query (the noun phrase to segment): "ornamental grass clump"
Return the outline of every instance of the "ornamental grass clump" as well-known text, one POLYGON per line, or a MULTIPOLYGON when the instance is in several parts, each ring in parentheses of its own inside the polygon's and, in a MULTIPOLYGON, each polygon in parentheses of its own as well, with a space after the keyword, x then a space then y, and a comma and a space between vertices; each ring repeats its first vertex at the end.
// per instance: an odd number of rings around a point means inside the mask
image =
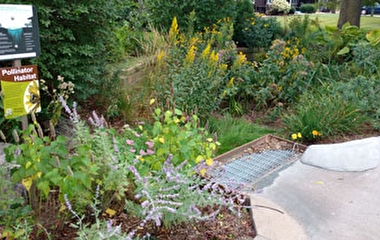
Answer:
POLYGON ((368 119, 362 112, 359 107, 358 103, 346 100, 338 95, 330 95, 327 98, 325 94, 318 93, 310 94, 310 93, 302 96, 299 104, 294 107, 290 113, 283 115, 282 119, 285 126, 286 131, 290 133, 301 133, 302 138, 294 138, 305 143, 309 143, 336 135, 341 135, 360 132, 362 126, 368 119))

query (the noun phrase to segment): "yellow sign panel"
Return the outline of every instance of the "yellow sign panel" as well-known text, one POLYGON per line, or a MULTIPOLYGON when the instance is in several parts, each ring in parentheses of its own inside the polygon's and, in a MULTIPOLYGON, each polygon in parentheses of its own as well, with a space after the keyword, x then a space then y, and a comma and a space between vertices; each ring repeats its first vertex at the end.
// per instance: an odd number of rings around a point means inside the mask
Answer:
POLYGON ((13 118, 21 116, 28 114, 32 112, 41 112, 40 98, 38 77, 37 70, 37 66, 33 65, 28 65, 28 66, 5 68, 0 69, 0 78, 2 90, 4 97, 4 114, 7 119, 13 118))

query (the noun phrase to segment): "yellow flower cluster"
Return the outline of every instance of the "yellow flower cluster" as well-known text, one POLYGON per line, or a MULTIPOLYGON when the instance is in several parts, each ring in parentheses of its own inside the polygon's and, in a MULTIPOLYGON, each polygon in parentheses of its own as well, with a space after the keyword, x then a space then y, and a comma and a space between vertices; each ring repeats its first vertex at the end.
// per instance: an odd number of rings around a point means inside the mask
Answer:
POLYGON ((219 58, 218 54, 214 51, 212 51, 210 55, 210 61, 213 63, 217 63, 219 59, 219 58))
POLYGON ((238 54, 236 59, 234 63, 234 67, 237 67, 238 68, 242 66, 246 61, 246 55, 241 52, 238 53, 240 54, 238 54))
POLYGON ((211 46, 209 43, 202 53, 201 56, 203 59, 207 59, 209 57, 210 53, 211 46))
POLYGON ((300 138, 302 138, 302 134, 299 132, 297 133, 293 133, 291 136, 292 140, 302 139, 300 138))
POLYGON ((172 39, 176 39, 179 33, 178 22, 177 24, 177 19, 175 16, 172 21, 171 27, 169 31, 169 37, 172 39))
POLYGON ((313 129, 312 134, 314 137, 318 137, 322 136, 322 133, 316 130, 314 130, 313 129))
POLYGON ((197 49, 197 47, 193 45, 191 45, 188 52, 186 56, 185 62, 188 64, 193 64, 194 62, 197 49))

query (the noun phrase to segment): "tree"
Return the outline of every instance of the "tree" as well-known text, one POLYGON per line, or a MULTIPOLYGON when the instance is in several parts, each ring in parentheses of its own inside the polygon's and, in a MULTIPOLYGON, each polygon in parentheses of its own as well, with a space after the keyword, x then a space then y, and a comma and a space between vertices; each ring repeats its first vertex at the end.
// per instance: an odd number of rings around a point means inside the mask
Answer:
POLYGON ((337 25, 340 30, 344 24, 348 22, 350 25, 354 25, 355 26, 360 27, 360 23, 361 11, 362 1, 360 0, 342 0, 340 10, 339 18, 338 23, 337 25))

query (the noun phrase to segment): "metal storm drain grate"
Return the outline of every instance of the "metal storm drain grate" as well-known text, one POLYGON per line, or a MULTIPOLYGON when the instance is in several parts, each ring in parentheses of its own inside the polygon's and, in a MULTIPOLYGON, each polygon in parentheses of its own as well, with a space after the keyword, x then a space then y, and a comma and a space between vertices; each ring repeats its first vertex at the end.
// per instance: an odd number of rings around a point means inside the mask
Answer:
POLYGON ((253 185, 262 179, 267 175, 290 163, 294 161, 294 156, 298 153, 292 150, 267 150, 261 153, 254 153, 242 156, 224 165, 220 168, 212 173, 213 178, 218 182, 224 185, 236 188, 246 188, 246 185, 253 185))

